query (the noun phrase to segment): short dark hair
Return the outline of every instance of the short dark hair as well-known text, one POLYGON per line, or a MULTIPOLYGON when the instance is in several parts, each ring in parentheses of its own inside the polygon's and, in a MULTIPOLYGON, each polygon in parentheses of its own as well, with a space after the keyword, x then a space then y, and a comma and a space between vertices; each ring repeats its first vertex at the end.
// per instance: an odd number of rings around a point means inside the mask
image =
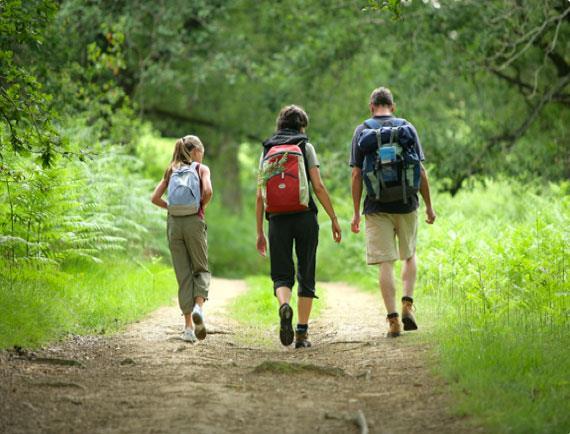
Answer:
POLYGON ((392 93, 389 88, 382 87, 374 89, 370 96, 370 103, 374 106, 394 106, 394 101, 392 93))
POLYGON ((299 131, 303 128, 307 127, 309 122, 309 118, 307 114, 301 107, 294 105, 289 105, 282 108, 277 118, 276 124, 277 130, 288 129, 299 131))

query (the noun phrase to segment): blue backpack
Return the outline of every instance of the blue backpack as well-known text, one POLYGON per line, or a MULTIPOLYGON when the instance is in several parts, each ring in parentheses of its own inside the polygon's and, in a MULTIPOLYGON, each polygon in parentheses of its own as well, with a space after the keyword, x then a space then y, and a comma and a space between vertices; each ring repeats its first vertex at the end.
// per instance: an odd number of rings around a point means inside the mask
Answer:
POLYGON ((374 200, 383 203, 401 201, 407 204, 409 199, 419 191, 420 179, 420 159, 416 146, 417 136, 412 126, 402 119, 394 118, 381 121, 371 118, 364 122, 366 128, 359 134, 358 145, 365 155, 363 167, 363 178, 367 191, 368 196, 374 200))
POLYGON ((200 208, 201 194, 200 177, 198 171, 199 163, 194 162, 189 165, 183 165, 178 168, 173 170, 168 184, 168 210, 171 215, 176 216, 184 216, 197 214, 200 208))

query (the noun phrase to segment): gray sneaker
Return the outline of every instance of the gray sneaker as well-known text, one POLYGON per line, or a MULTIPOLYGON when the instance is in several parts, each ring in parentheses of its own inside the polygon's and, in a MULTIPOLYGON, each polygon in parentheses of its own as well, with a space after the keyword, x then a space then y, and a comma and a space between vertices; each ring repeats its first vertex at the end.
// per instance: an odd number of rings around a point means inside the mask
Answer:
POLYGON ((182 334, 182 340, 183 340, 190 343, 195 343, 197 340, 197 338, 192 328, 186 328, 182 334))
POLYGON ((194 322, 195 330, 195 335, 197 339, 202 340, 206 338, 207 331, 205 325, 203 313, 200 307, 196 304, 192 313, 192 321, 194 322))

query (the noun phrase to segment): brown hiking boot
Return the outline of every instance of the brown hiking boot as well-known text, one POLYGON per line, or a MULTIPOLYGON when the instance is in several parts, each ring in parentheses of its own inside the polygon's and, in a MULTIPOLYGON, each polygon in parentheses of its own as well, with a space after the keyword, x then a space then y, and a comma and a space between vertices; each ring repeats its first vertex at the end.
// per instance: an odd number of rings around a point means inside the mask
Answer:
POLYGON ((295 331, 295 347, 296 349, 301 348, 306 348, 311 347, 311 343, 308 339, 308 332, 303 332, 295 331))
POLYGON ((413 298, 405 296, 402 299, 402 322, 404 326, 405 331, 417 330, 418 328, 413 311, 413 298))
POLYGON ((386 336, 389 337, 396 337, 400 336, 401 331, 401 327, 398 316, 398 313, 392 313, 387 316, 387 320, 389 324, 389 328, 387 333, 386 336))

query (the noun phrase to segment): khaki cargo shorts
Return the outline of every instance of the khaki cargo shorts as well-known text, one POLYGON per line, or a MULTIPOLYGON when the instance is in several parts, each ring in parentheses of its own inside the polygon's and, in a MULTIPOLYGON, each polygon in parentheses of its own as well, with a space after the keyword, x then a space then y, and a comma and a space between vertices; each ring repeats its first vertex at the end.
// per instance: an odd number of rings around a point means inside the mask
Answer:
POLYGON ((365 215, 366 228, 367 262, 370 265, 394 261, 399 258, 403 260, 411 257, 415 254, 417 233, 418 220, 417 210, 410 213, 402 214, 377 213, 365 215))

